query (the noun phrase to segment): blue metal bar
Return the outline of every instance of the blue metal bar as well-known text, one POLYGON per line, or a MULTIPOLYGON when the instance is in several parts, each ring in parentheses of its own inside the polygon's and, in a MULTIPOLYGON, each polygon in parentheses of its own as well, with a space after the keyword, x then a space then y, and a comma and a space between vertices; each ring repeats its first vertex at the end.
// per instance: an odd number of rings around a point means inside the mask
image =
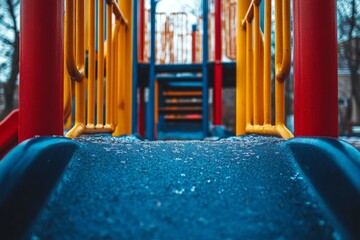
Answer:
POLYGON ((138 50, 137 45, 138 41, 138 23, 137 25, 138 17, 138 0, 133 0, 133 21, 132 25, 133 29, 132 50, 132 100, 132 134, 134 134, 138 132, 138 103, 137 99, 138 93, 138 50))
MULTIPOLYGON (((158 105, 159 103, 159 108, 163 108, 165 105, 165 100, 163 94, 164 88, 163 84, 159 84, 159 95, 158 97, 159 101, 158 105)), ((160 116, 159 113, 155 113, 159 115, 158 127, 159 126, 160 126, 164 125, 165 119, 165 117, 162 113, 160 116)), ((159 128, 157 128, 157 133, 159 130, 159 128)))
POLYGON ((264 2, 266 1, 261 1, 260 8, 260 26, 263 33, 264 31, 264 15, 265 17, 264 12, 265 14, 264 10, 264 6, 265 4, 264 2))
POLYGON ((202 40, 203 38, 202 45, 203 43, 202 50, 203 59, 202 66, 203 88, 202 87, 203 97, 203 105, 202 109, 203 113, 202 126, 203 136, 204 138, 208 136, 208 129, 209 125, 208 114, 208 74, 207 70, 208 56, 208 0, 204 0, 202 1, 203 9, 203 35, 202 40))
POLYGON ((107 9, 106 4, 107 4, 105 0, 104 2, 104 40, 107 40, 107 20, 106 22, 107 14, 107 9))
POLYGON ((156 21, 156 5, 157 1, 155 0, 151 0, 151 14, 150 45, 150 61, 149 82, 149 93, 147 106, 146 129, 146 138, 149 140, 154 140, 154 100, 155 78, 155 37, 156 25, 155 27, 156 21))
POLYGON ((156 78, 158 81, 167 82, 193 82, 202 81, 202 77, 195 75, 185 75, 179 76, 172 74, 158 74, 157 73, 156 78))

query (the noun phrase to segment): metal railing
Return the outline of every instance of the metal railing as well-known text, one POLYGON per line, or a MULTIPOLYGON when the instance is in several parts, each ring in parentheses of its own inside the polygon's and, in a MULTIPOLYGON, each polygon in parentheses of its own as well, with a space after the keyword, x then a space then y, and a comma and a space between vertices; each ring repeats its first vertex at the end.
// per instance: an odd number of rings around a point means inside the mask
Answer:
POLYGON ((223 33, 222 35, 224 44, 223 47, 223 52, 225 56, 231 60, 235 60, 236 58, 236 33, 237 11, 237 0, 224 0, 223 3, 223 33))
MULTIPOLYGON (((275 36, 272 36, 271 28, 272 20, 272 0, 265 0, 265 9, 264 14, 265 24, 264 35, 260 27, 260 11, 259 6, 262 0, 252 0, 243 17, 239 15, 239 23, 238 42, 239 50, 237 56, 237 62, 239 66, 237 70, 237 135, 248 133, 275 135, 281 136, 286 139, 293 137, 292 133, 285 127, 285 81, 289 75, 291 66, 290 25, 290 0, 275 0, 275 36), (272 86, 271 75, 271 43, 272 37, 275 37, 275 121, 272 125, 272 103, 271 90, 272 86)), ((244 12, 244 4, 240 4, 239 8, 239 13, 244 12)))
MULTIPOLYGON (((237 12, 237 0, 223 0, 222 3, 222 26, 222 55, 226 57, 229 60, 236 60, 236 34, 237 12)), ((214 3, 210 0, 209 0, 211 8, 209 9, 208 18, 208 37, 209 61, 215 61, 215 14, 214 3)), ((199 17, 197 23, 196 44, 196 62, 198 63, 202 62, 202 46, 201 44, 203 35, 201 30, 202 22, 202 17, 199 17)))
MULTIPOLYGON (((173 63, 182 63, 191 62, 191 33, 189 30, 190 24, 189 26, 188 14, 183 12, 177 12, 166 14, 168 13, 158 12, 156 14, 156 63, 164 64, 173 63)), ((149 62, 150 54, 150 10, 145 10, 144 39, 144 49, 140 49, 140 51, 143 51, 144 57, 144 62, 149 62)))
POLYGON ((66 135, 67 137, 74 138, 84 133, 112 133, 117 136, 126 132, 125 119, 125 99, 128 98, 125 84, 131 84, 124 81, 128 73, 124 66, 131 67, 131 58, 127 53, 129 33, 129 23, 117 1, 111 0, 104 0, 97 0, 97 15, 95 0, 90 1, 78 0, 66 0, 65 27, 65 62, 66 66, 65 83, 65 94, 64 107, 66 111, 65 118, 71 117, 72 94, 72 85, 74 85, 75 119, 75 124, 66 135), (98 39, 96 52, 96 34, 98 39), (87 58, 87 69, 85 69, 85 62, 87 58), (70 78, 75 83, 73 84, 68 80, 70 78), (113 17, 115 21, 113 24, 113 17))
MULTIPOLYGON (((156 62, 161 64, 168 63, 190 63, 192 58, 191 54, 192 50, 191 41, 190 21, 188 19, 188 14, 183 12, 176 12, 168 14, 160 12, 156 12, 156 38, 157 42, 156 47, 156 62)), ((223 45, 222 50, 223 54, 228 60, 236 60, 236 33, 237 11, 237 0, 223 0, 222 23, 222 33, 223 45)), ((211 8, 209 10, 208 17, 209 21, 208 26, 208 38, 209 60, 214 62, 215 58, 215 22, 213 5, 212 0, 209 0, 211 8)), ((144 54, 144 62, 149 62, 150 53, 150 10, 146 9, 144 15, 145 22, 144 27, 144 49, 140 49, 144 54)), ((195 54, 196 52, 195 63, 202 63, 202 16, 200 16, 196 24, 195 45, 195 54)))

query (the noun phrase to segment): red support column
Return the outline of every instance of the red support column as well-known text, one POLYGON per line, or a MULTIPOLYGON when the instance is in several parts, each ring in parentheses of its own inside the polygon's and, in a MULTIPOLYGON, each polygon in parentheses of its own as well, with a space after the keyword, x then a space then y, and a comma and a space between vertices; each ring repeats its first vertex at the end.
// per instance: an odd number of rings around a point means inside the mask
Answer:
MULTIPOLYGON (((139 44, 139 59, 140 63, 145 61, 144 56, 144 35, 145 25, 144 27, 145 21, 145 11, 144 0, 140 0, 139 3, 139 40, 138 38, 139 44)), ((144 87, 141 86, 139 90, 139 106, 138 110, 139 122, 138 129, 139 135, 143 136, 144 138, 145 134, 145 98, 144 93, 145 95, 144 87)))
POLYGON ((139 0, 139 37, 138 42, 139 40, 139 60, 142 62, 144 62, 144 39, 145 21, 145 5, 144 0, 139 0))
POLYGON ((295 125, 295 136, 321 136, 338 137, 338 89, 337 62, 337 35, 336 12, 336 0, 323 1, 303 0, 294 0, 294 65, 295 87, 294 117, 295 125))
POLYGON ((21 0, 21 12, 20 16, 21 20, 20 55, 20 81, 19 126, 19 142, 35 136, 63 135, 63 37, 64 0, 53 1, 43 0, 21 0))
POLYGON ((196 24, 193 24, 192 27, 192 36, 191 34, 192 38, 192 63, 196 63, 196 30, 197 32, 196 26, 197 28, 196 24))
POLYGON ((215 0, 215 66, 214 70, 215 74, 214 82, 213 95, 213 125, 222 125, 222 41, 221 30, 222 32, 221 23, 222 23, 221 18, 221 0, 215 0))

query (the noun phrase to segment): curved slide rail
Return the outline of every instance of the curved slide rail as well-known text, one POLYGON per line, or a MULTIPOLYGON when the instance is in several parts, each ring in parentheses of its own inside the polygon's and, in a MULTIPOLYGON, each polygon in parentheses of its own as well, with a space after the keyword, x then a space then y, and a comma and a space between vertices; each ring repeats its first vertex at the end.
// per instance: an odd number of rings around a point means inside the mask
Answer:
POLYGON ((302 170, 310 181, 316 191, 333 213, 342 226, 344 234, 350 239, 359 239, 360 235, 360 177, 360 152, 347 142, 332 138, 304 138, 295 138, 285 142, 284 145, 289 147, 294 157, 297 161, 302 170))
POLYGON ((0 134, 1 132, 0 139, 0 162, 3 157, 8 152, 14 147, 17 145, 18 139, 18 118, 19 110, 17 109, 11 112, 4 120, 0 122, 0 134))
POLYGON ((66 167, 78 145, 72 140, 66 138, 44 137, 38 137, 23 142, 11 151, 0 163, 0 239, 21 239, 26 232, 34 218, 47 200, 55 185, 66 167))

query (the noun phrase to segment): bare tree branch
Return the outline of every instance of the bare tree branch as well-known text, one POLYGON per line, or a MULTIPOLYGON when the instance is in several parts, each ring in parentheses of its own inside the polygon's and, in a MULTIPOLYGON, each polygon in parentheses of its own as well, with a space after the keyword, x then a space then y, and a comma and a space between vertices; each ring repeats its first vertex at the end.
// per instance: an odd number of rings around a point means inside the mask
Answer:
POLYGON ((5 44, 7 45, 11 45, 12 47, 13 43, 13 42, 4 36, 1 36, 0 34, 0 41, 5 44))
POLYGON ((0 120, 3 118, 17 105, 14 101, 14 97, 17 86, 17 81, 19 73, 19 48, 20 36, 18 26, 17 17, 19 13, 19 0, 2 0, 0 3, 0 32, 1 30, 0 39, 0 57, 8 60, 0 62, 1 80, 4 81, 1 86, 4 90, 5 110, 0 113, 0 120))

